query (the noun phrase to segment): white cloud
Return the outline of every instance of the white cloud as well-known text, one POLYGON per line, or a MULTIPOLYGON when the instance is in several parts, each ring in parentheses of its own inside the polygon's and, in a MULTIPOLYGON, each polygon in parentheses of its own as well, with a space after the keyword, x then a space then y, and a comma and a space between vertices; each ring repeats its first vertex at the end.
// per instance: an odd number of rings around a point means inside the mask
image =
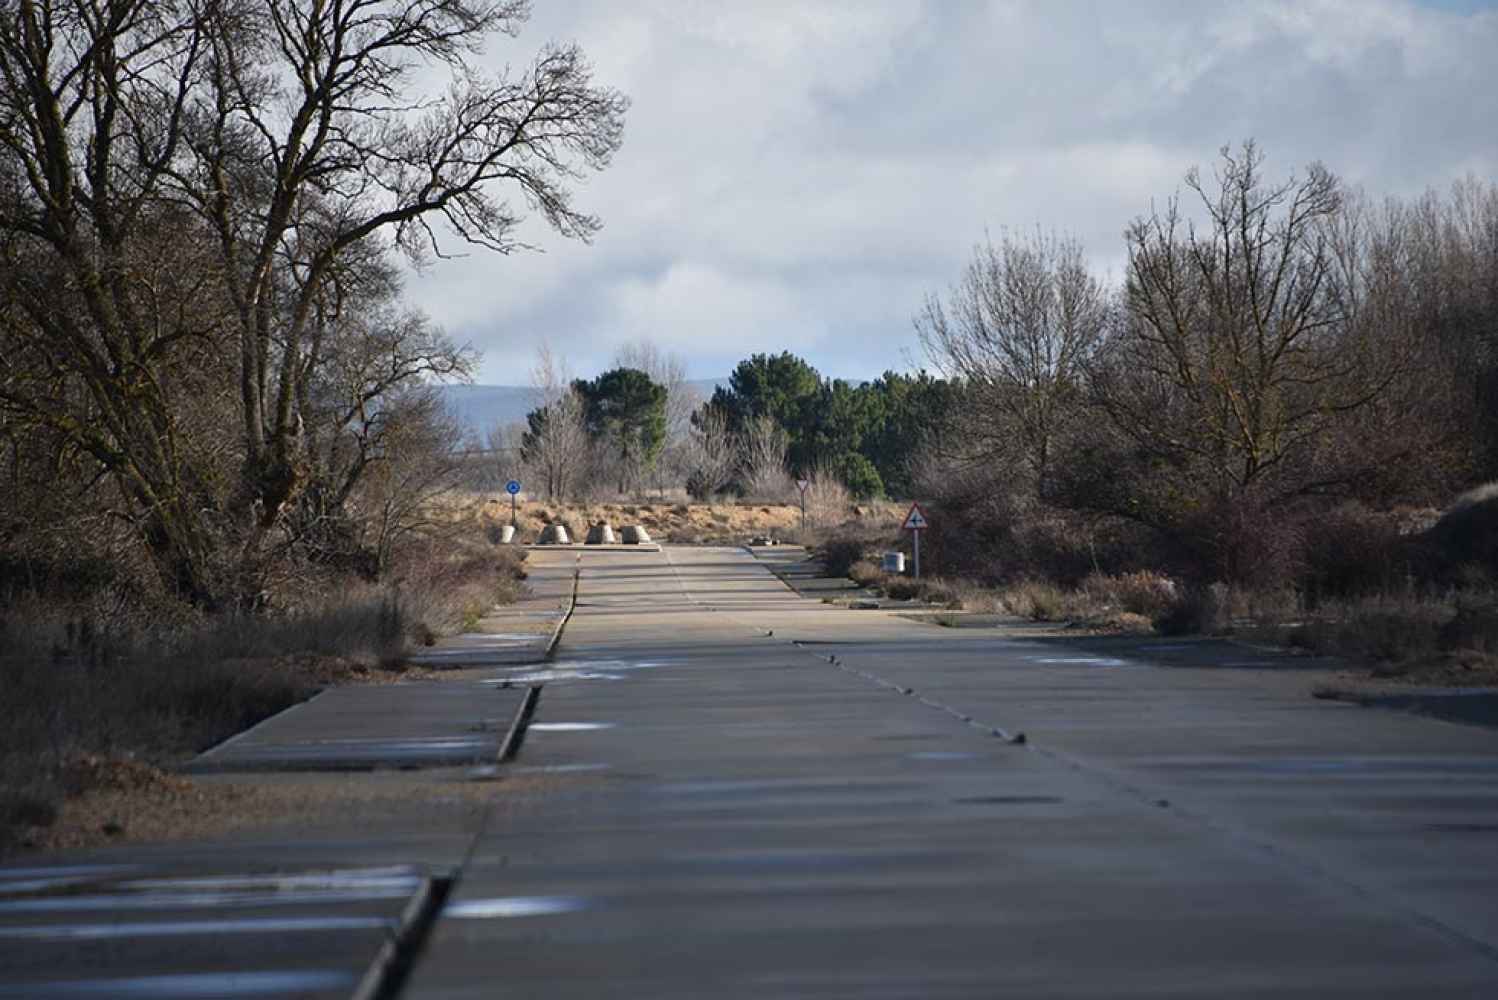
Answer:
POLYGON ((694 376, 720 375, 752 350, 795 350, 830 374, 865 377, 899 365, 913 343, 909 321, 925 292, 945 290, 986 228, 1054 228, 1075 233, 1116 277, 1124 225, 1177 187, 1188 166, 1209 163, 1220 145, 1256 136, 1279 174, 1318 159, 1373 192, 1412 193, 1472 171, 1498 180, 1498 13, 1449 0, 1425 7, 1403 0, 1265 0, 1261 2, 1134 0, 1127 4, 789 2, 744 4, 578 1, 540 5, 530 29, 495 53, 516 63, 547 38, 579 41, 595 62, 598 79, 626 91, 634 101, 616 164, 580 189, 577 201, 604 218, 606 228, 592 247, 561 241, 533 224, 527 233, 547 254, 443 262, 408 283, 409 296, 457 335, 489 350, 484 380, 512 380, 515 360, 546 336, 585 372, 607 363, 616 344, 646 335, 687 357, 694 376))

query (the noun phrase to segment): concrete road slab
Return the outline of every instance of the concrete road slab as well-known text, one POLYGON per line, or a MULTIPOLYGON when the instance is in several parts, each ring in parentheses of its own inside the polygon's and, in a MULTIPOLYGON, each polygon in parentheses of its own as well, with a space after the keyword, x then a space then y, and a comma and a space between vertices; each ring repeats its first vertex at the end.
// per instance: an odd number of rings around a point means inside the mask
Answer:
POLYGON ((299 869, 190 868, 179 861, 171 866, 90 864, 0 868, 0 954, 6 959, 0 997, 208 997, 281 996, 347 998, 393 954, 390 943, 408 931, 421 912, 433 883, 424 871, 410 866, 362 867, 336 866, 299 869))
POLYGON ((519 996, 1149 996, 1480 996, 1498 990, 1498 904, 1482 872, 1498 869, 1483 828, 1498 745, 1488 733, 1413 719, 1382 719, 1308 698, 1308 674, 1174 662, 1167 666, 926 626, 880 612, 840 612, 794 596, 740 551, 667 549, 658 563, 629 557, 584 566, 579 605, 560 652, 570 671, 549 681, 517 767, 555 775, 553 791, 525 802, 505 826, 484 831, 406 992, 411 997, 481 997, 492 974, 519 996), (993 736, 994 729, 1031 734, 1022 747, 993 736), (1451 818, 1449 833, 1415 829, 1451 818), (1439 836, 1468 846, 1432 851, 1439 836))
MULTIPOLYGON (((530 683, 545 686, 518 758, 502 770, 503 805, 387 808, 230 843, 128 848, 0 872, 0 899, 49 894, 121 896, 107 885, 132 878, 385 866, 455 880, 401 997, 905 997, 1486 997, 1498 989, 1498 733, 1309 698, 1316 671, 1238 667, 1208 643, 1151 659, 923 624, 881 611, 845 611, 797 596, 742 550, 665 547, 659 552, 592 552, 583 557, 578 606, 554 661, 448 676, 407 704, 348 701, 345 711, 311 711, 323 698, 241 739, 247 754, 295 756, 307 745, 479 738, 465 727, 530 683), (86 864, 118 866, 70 883, 86 864)), ((388 920, 394 897, 279 904, 239 899, 219 908, 175 904, 150 918, 183 924, 179 953, 157 947, 167 930, 113 954, 77 937, 99 921, 90 911, 0 911, 0 924, 38 934, 81 928, 72 944, 38 961, 26 995, 340 995, 368 955, 365 920, 388 920), (192 935, 193 920, 242 923, 214 939, 192 935), (257 941, 257 961, 240 963, 234 941, 257 941), (288 914, 329 924, 250 924, 288 914), (226 969, 248 976, 224 994, 226 969)), ((254 781, 452 781, 452 771, 256 775, 254 781)), ((533 578, 569 581, 575 553, 534 552, 533 578)), ((0 933, 0 961, 49 943, 0 933)), ((130 928, 135 912, 116 902, 109 921, 130 928)))
POLYGON ((195 774, 266 771, 324 771, 402 769, 493 763, 521 705, 524 690, 477 682, 424 681, 380 686, 353 686, 330 689, 195 757, 183 770, 195 774))

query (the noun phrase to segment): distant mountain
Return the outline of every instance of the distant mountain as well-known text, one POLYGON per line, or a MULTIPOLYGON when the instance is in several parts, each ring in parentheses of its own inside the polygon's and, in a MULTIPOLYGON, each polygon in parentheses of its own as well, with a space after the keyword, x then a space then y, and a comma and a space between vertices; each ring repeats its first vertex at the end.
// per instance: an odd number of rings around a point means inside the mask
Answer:
MULTIPOLYGON (((437 387, 448 407, 465 427, 482 438, 494 427, 515 423, 524 423, 526 416, 536 405, 536 394, 533 388, 524 386, 451 384, 437 387)), ((728 384, 726 379, 689 380, 686 385, 705 399, 710 398, 716 386, 728 384)))
POLYGON ((448 408, 468 430, 483 438, 492 428, 513 423, 523 423, 527 414, 535 405, 535 390, 528 386, 479 385, 472 384, 452 384, 437 387, 448 408))

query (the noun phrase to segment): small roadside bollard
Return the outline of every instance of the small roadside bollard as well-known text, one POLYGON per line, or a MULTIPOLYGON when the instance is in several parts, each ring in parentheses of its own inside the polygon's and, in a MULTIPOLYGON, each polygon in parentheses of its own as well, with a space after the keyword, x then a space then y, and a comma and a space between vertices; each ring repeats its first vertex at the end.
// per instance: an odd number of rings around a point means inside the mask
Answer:
POLYGON ((903 552, 896 551, 883 553, 882 560, 882 572, 900 575, 905 574, 905 556, 903 552))
POLYGON ((621 540, 623 544, 646 544, 652 541, 644 526, 634 525, 628 525, 621 528, 621 540))
POLYGON ((615 534, 611 526, 606 522, 599 522, 590 527, 585 539, 585 544, 589 545, 616 544, 615 534))
POLYGON ((512 544, 514 540, 516 529, 513 524, 507 524, 500 527, 500 544, 512 544))
POLYGON ((537 544, 547 544, 570 545, 571 541, 570 534, 565 526, 561 524, 550 524, 543 527, 537 544))

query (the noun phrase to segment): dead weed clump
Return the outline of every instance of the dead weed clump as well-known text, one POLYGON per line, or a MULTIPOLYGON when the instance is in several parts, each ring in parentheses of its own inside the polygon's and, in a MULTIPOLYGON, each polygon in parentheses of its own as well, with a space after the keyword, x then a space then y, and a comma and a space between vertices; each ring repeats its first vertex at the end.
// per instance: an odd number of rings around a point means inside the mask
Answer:
POLYGON ((513 603, 524 594, 526 549, 516 546, 481 546, 449 539, 407 552, 396 567, 391 587, 404 636, 417 645, 431 645, 439 636, 470 630, 493 606, 513 603))
POLYGON ((849 575, 854 565, 866 561, 870 546, 865 538, 849 535, 839 535, 825 539, 816 552, 822 561, 825 574, 832 577, 845 577, 849 575))
POLYGON ((885 574, 879 565, 872 561, 865 559, 861 559, 851 564, 846 576, 861 587, 869 587, 882 585, 885 581, 885 574))
POLYGON ((1286 630, 1282 638, 1290 644, 1319 654, 1337 656, 1368 663, 1374 677, 1421 680, 1433 683, 1498 683, 1498 595, 1485 592, 1476 594, 1413 595, 1371 598, 1322 609, 1319 618, 1286 630))
POLYGON ((1154 619, 1168 613, 1180 600, 1180 590, 1173 580, 1160 574, 1146 571, 1137 571, 1112 576, 1094 572, 1084 579, 1078 590, 1084 599, 1095 606, 1095 613, 1119 612, 1154 619))
POLYGON ((1213 583, 1208 585, 1184 588, 1176 601, 1156 615, 1153 620, 1155 629, 1164 635, 1220 635, 1230 631, 1232 619, 1232 594, 1225 584, 1213 583))
POLYGON ((1053 583, 1036 580, 1022 580, 1001 590, 1001 601, 1010 613, 1039 622, 1054 622, 1066 619, 1069 605, 1067 593, 1053 583))

